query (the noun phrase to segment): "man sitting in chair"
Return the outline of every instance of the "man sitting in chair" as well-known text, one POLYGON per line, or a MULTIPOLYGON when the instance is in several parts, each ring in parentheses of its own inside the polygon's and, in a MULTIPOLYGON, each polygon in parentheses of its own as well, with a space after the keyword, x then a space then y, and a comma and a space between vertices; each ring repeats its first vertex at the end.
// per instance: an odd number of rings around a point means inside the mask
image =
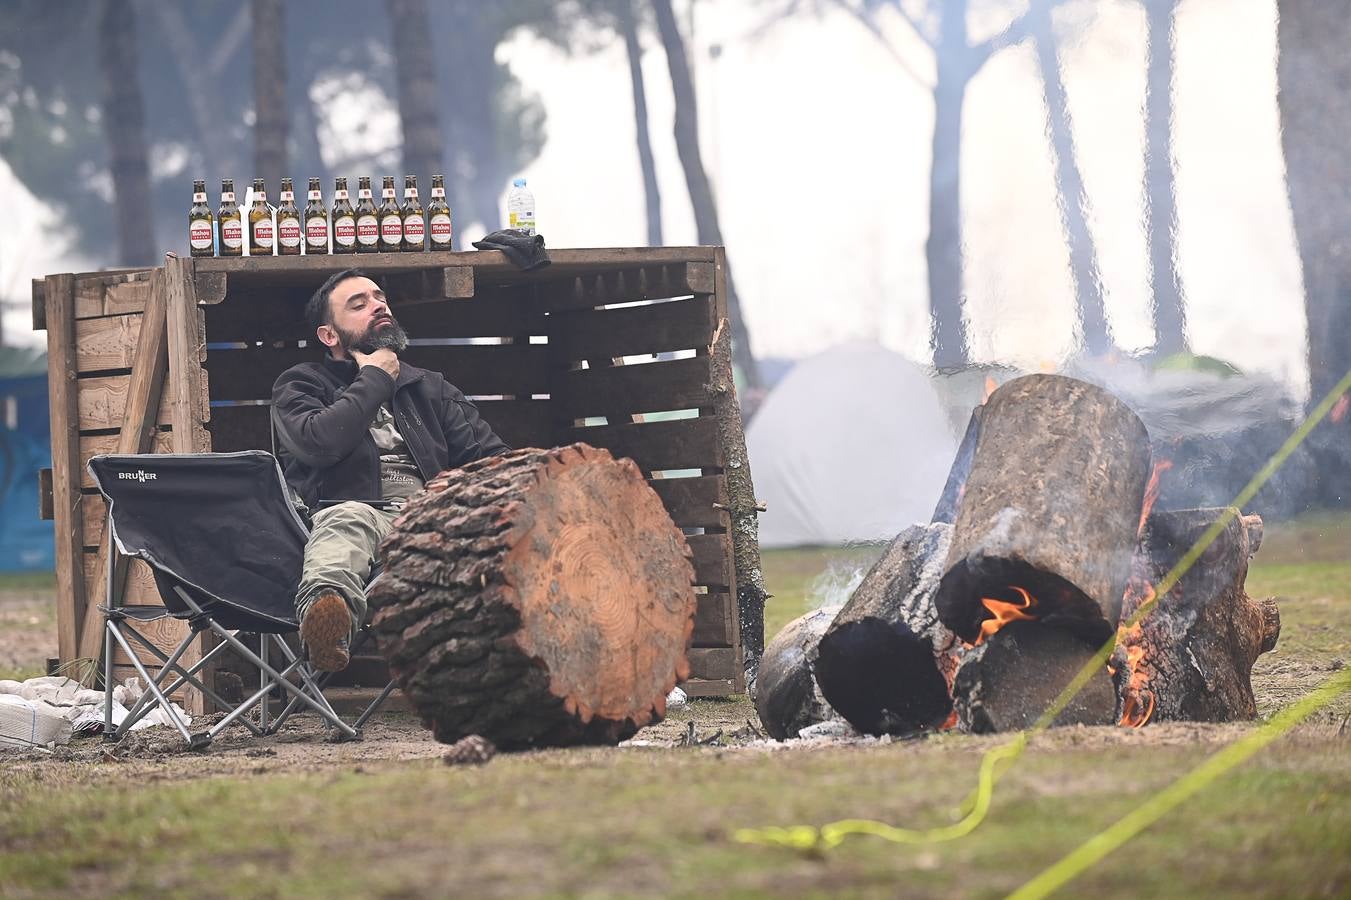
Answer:
POLYGON ((301 638, 313 666, 324 671, 339 671, 349 663, 349 645, 366 613, 365 587, 378 556, 378 547, 402 505, 438 472, 510 449, 481 418, 475 406, 440 374, 400 362, 398 354, 407 347, 407 336, 392 315, 383 289, 361 271, 352 268, 331 276, 306 303, 306 320, 327 351, 323 361, 301 363, 285 371, 274 383, 272 413, 278 453, 288 482, 313 514, 313 530, 306 547, 303 571, 295 600, 301 638))

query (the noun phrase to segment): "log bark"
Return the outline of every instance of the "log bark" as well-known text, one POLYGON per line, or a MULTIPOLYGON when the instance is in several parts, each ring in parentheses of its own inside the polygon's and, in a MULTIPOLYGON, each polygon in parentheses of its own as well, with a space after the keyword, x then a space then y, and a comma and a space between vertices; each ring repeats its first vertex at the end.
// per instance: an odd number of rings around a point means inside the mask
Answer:
POLYGON ((956 518, 947 564, 935 601, 941 622, 965 640, 973 643, 988 612, 980 601, 1017 587, 1030 591, 1035 601, 1035 617, 1044 622, 1078 631, 1088 641, 1104 642, 1115 631, 1131 563, 1150 466, 1149 438, 1144 425, 1126 405, 1098 386, 1058 375, 1030 375, 1010 381, 992 393, 981 416, 980 433, 956 518))
POLYGON ((974 407, 962 440, 959 446, 943 490, 930 521, 951 524, 955 522, 958 508, 963 495, 979 437, 984 404, 974 407))
POLYGON ((503 749, 617 742, 664 715, 666 694, 690 673, 687 658, 696 604, 689 547, 634 463, 581 443, 553 450, 523 449, 442 473, 403 511, 384 543, 385 575, 371 591, 374 628, 394 678, 438 740, 449 744, 476 733, 503 749))
POLYGON ((755 698, 757 713, 768 734, 779 741, 797 737, 801 729, 835 717, 835 713, 820 691, 812 670, 811 658, 821 637, 841 608, 837 605, 818 609, 801 616, 787 624, 766 647, 761 661, 755 698))
POLYGON ((1246 595, 1245 582, 1249 559, 1261 544, 1261 517, 1240 515, 1236 509, 1215 508, 1154 512, 1145 523, 1123 614, 1128 618, 1149 598, 1151 586, 1159 583, 1211 526, 1227 513, 1233 514, 1216 539, 1135 627, 1124 632, 1120 641, 1132 663, 1130 685, 1123 685, 1128 709, 1136 709, 1150 721, 1185 720, 1215 722, 1251 719, 1257 715, 1250 670, 1259 655, 1274 648, 1280 631, 1279 612, 1274 599, 1255 601, 1246 595))
MULTIPOLYGON (((1035 622, 1019 621, 1010 623, 966 654, 952 688, 960 729, 977 734, 1027 729, 1047 710, 1070 681, 1094 655, 1098 648, 1071 632, 1035 622)), ((1117 722, 1117 690, 1106 668, 1102 667, 1054 720, 1052 725, 1109 725, 1117 722)))
POLYGON ((825 700, 859 731, 872 734, 911 735, 943 726, 953 709, 948 690, 958 646, 955 636, 940 623, 932 600, 945 562, 952 529, 950 525, 940 523, 911 527, 902 532, 864 578, 819 641, 815 651, 814 672, 825 700))

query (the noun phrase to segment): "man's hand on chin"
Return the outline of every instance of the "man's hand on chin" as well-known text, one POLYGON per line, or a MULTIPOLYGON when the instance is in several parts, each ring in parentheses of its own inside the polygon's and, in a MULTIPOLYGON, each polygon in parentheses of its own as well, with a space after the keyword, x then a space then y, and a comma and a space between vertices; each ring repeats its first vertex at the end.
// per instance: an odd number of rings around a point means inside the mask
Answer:
POLYGON ((354 349, 349 351, 359 367, 374 366, 383 370, 396 380, 399 374, 400 366, 398 358, 394 351, 388 348, 380 348, 369 354, 363 353, 354 349))

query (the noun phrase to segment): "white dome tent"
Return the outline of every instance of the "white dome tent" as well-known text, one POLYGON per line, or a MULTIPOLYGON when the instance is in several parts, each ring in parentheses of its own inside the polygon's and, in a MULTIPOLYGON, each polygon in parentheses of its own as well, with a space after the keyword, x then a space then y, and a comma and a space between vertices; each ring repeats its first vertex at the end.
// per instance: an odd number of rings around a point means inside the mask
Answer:
POLYGON ((768 506, 760 518, 760 543, 767 548, 811 545, 836 545, 854 541, 889 540, 910 523, 928 522, 944 485, 957 443, 933 385, 921 367, 869 340, 844 343, 796 365, 771 392, 748 429, 747 442, 757 497, 768 506))

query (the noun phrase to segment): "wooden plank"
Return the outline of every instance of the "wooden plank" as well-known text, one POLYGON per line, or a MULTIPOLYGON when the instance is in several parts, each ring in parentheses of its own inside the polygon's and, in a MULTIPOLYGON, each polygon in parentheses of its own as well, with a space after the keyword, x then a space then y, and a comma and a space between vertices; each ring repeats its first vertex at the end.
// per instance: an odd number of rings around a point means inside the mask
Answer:
POLYGON ((725 475, 668 479, 662 478, 649 480, 649 484, 657 493, 677 526, 688 528, 711 528, 726 529, 729 524, 725 475))
POLYGON ((39 506, 38 515, 40 520, 49 521, 54 519, 53 478, 52 468, 40 468, 37 473, 39 506))
POLYGON ((711 416, 699 418, 569 429, 567 442, 580 441, 610 450, 615 457, 631 457, 646 475, 656 470, 679 469, 717 469, 723 466, 723 450, 717 438, 717 423, 711 416))
MULTIPOLYGON (((144 453, 150 450, 154 442, 165 374, 168 367, 168 343, 166 329, 166 287, 164 270, 156 269, 150 278, 151 290, 142 315, 138 317, 138 340, 131 362, 132 366, 125 409, 126 413, 119 432, 116 452, 120 454, 144 453)), ((80 656, 98 659, 102 648, 100 628, 102 617, 95 604, 88 604, 81 633, 80 656)), ((105 525, 97 541, 98 553, 94 584, 103 583, 111 560, 107 546, 105 525)), ((113 591, 119 594, 125 571, 114 571, 113 591)), ((128 320, 134 317, 126 316, 114 319, 128 320)))
POLYGON ((734 680, 740 677, 736 648, 696 648, 690 650, 688 655, 691 669, 691 680, 698 679, 714 681, 725 681, 734 680))
POLYGON ((148 274, 136 273, 132 275, 97 275, 85 276, 77 278, 76 319, 89 319, 138 313, 143 310, 150 293, 148 274))
POLYGON ((390 274, 381 279, 388 295, 398 295, 408 298, 405 302, 413 303, 432 302, 445 299, 468 299, 475 296, 475 284, 473 266, 449 266, 438 269, 426 269, 414 272, 390 274))
POLYGON ((46 331, 46 288, 44 279, 33 278, 31 282, 31 309, 32 331, 46 331))
MULTIPOLYGON (((126 415, 127 401, 132 386, 130 374, 84 378, 79 380, 78 409, 78 425, 81 430, 120 429, 126 415)), ((158 425, 171 425, 172 417, 168 404, 161 404, 157 420, 158 425)))
POLYGON ((81 373, 131 368, 141 328, 142 315, 122 315, 75 321, 77 359, 77 370, 81 373))
POLYGON ((707 348, 711 342, 717 321, 714 315, 714 301, 710 294, 690 298, 615 309, 591 309, 559 313, 551 318, 550 342, 556 360, 567 361, 591 360, 660 352, 707 348))
MULTIPOLYGON (((81 488, 92 489, 96 486, 88 469, 88 460, 96 455, 107 454, 119 452, 118 447, 119 434, 82 435, 79 440, 80 452, 81 488)), ((155 430, 152 436, 150 448, 142 452, 164 453, 172 452, 172 432, 162 430, 155 430)))
MULTIPOLYGON (((147 621, 137 621, 124 623, 129 627, 133 628, 154 645, 167 654, 171 654, 191 629, 186 621, 168 617, 147 621)), ((161 660, 131 637, 127 636, 128 642, 136 652, 139 659, 154 671, 161 665, 161 660)), ((114 665, 129 664, 126 656, 120 647, 116 647, 114 653, 114 665)))
POLYGON ((617 413, 640 413, 697 408, 712 405, 710 357, 699 357, 565 372, 557 381, 557 389, 552 392, 553 399, 560 402, 559 414, 569 420, 596 416, 611 416, 617 413))
POLYGON ((711 294, 714 290, 714 268, 712 262, 680 262, 671 264, 612 269, 589 269, 536 287, 536 300, 541 307, 552 311, 581 309, 611 304, 678 297, 696 294, 711 294))
MULTIPOLYGON (((532 394, 548 394, 550 387, 550 372, 547 345, 496 344, 487 345, 413 346, 400 354, 401 359, 413 365, 439 372, 466 394, 499 394, 528 397, 532 394)), ((287 369, 302 362, 316 362, 322 357, 319 349, 308 347, 253 347, 237 349, 212 348, 205 362, 210 374, 214 400, 270 400, 275 379, 287 369)))
POLYGON ((168 351, 171 362, 163 406, 167 405, 174 436, 173 441, 174 453, 201 452, 210 448, 199 444, 204 433, 201 427, 209 418, 207 375, 201 364, 206 359, 204 318, 196 306, 190 274, 192 270, 191 260, 169 258, 164 268, 168 351))
POLYGON ((698 602, 692 639, 693 647, 733 647, 733 605, 731 592, 724 590, 712 589, 709 593, 697 595, 698 602))
POLYGON ((702 698, 725 697, 742 692, 744 688, 738 687, 738 682, 732 679, 717 680, 691 679, 679 685, 689 698, 702 698))
POLYGON ((74 277, 68 273, 47 277, 45 294, 48 341, 48 380, 50 427, 53 467, 53 509, 55 521, 55 556, 57 591, 58 653, 63 664, 75 660, 79 645, 78 629, 83 619, 85 595, 83 571, 79 549, 80 533, 79 449, 78 438, 79 414, 74 320, 74 277))
POLYGON ((695 574, 694 584, 729 588, 734 585, 732 549, 729 534, 715 534, 687 535, 686 539, 692 551, 695 574))
MULTIPOLYGON (((127 560, 125 581, 123 586, 122 603, 127 606, 162 606, 163 602, 156 587, 151 569, 146 563, 138 559, 127 560)), ((92 552, 84 552, 83 557, 83 567, 87 584, 92 582, 94 569, 97 563, 97 555, 92 552)), ((104 602, 106 587, 100 584, 97 594, 100 603, 104 602)))

